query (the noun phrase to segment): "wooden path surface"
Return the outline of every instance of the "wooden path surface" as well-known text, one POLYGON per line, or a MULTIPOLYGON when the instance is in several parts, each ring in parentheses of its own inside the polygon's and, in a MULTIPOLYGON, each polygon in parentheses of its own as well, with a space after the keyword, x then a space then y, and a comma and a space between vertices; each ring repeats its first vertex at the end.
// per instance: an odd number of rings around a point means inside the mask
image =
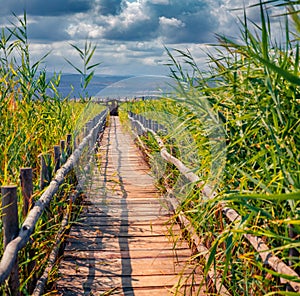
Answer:
POLYGON ((71 230, 64 255, 59 268, 61 277, 57 284, 57 294, 62 295, 134 295, 138 296, 191 295, 206 295, 196 293, 198 275, 190 275, 194 265, 188 263, 191 253, 185 241, 181 239, 179 226, 175 225, 170 231, 166 225, 171 215, 153 184, 153 180, 149 173, 149 169, 129 135, 121 129, 118 117, 110 117, 110 125, 106 128, 98 155, 99 163, 95 166, 91 184, 91 189, 87 197, 86 205, 79 221, 71 230))

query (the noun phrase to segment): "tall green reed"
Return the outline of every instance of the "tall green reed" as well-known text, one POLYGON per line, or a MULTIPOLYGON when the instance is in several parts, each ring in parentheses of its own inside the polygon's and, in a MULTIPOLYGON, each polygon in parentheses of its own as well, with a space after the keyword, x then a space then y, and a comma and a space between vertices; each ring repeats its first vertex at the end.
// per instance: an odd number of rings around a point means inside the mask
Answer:
MULTIPOLYGON (((215 131, 210 131, 203 123, 203 110, 208 106, 222 128, 226 137, 226 163, 218 183, 218 196, 212 200, 204 200, 200 188, 194 187, 188 193, 182 203, 182 207, 210 251, 209 259, 204 268, 205 274, 212 266, 221 277, 224 283, 233 295, 264 295, 272 292, 287 296, 286 287, 279 277, 287 277, 269 269, 261 260, 258 254, 245 240, 243 235, 247 233, 261 237, 281 259, 295 270, 299 271, 299 258, 291 256, 290 249, 299 250, 300 149, 300 111, 298 70, 299 66, 299 45, 292 37, 290 20, 286 17, 284 21, 284 42, 279 44, 272 37, 272 23, 264 4, 261 1, 258 5, 261 19, 260 24, 251 23, 247 17, 247 9, 244 10, 244 18, 241 22, 241 42, 236 42, 225 36, 218 35, 214 53, 208 53, 208 70, 202 71, 193 58, 189 51, 167 50, 170 58, 169 64, 171 75, 178 83, 177 96, 172 99, 173 113, 184 114, 179 116, 193 134, 196 140, 190 148, 199 150, 201 163, 190 164, 204 181, 211 182, 201 172, 205 166, 208 170, 213 159, 209 155, 208 143, 214 139, 215 131), (222 214, 220 207, 220 200, 235 209, 242 217, 241 221, 231 224, 222 214), (202 151, 208 151, 207 155, 202 151)), ((148 108, 164 109, 169 111, 164 101, 158 101, 148 108)), ((145 102, 133 104, 132 110, 145 108, 145 102)))
MULTIPOLYGON (((27 31, 27 17, 25 12, 22 18, 15 14, 16 23, 12 22, 10 26, 1 30, 0 47, 0 173, 0 185, 6 185, 12 183, 19 184, 19 168, 29 166, 33 168, 34 176, 34 199, 38 197, 41 193, 38 187, 39 164, 38 157, 40 153, 52 153, 53 145, 57 145, 68 134, 72 134, 76 128, 75 124, 84 110, 88 107, 93 112, 85 113, 84 117, 80 119, 82 125, 98 112, 103 111, 103 106, 88 104, 89 99, 82 98, 79 102, 69 101, 68 97, 61 97, 58 90, 60 84, 61 74, 59 73, 49 77, 46 69, 42 68, 42 63, 48 55, 48 52, 36 62, 32 62, 27 31)), ((24 295, 29 295, 36 278, 42 273, 45 266, 64 212, 75 208, 69 201, 69 196, 77 184, 65 183, 40 219, 35 232, 32 236, 32 241, 25 249, 20 252, 19 260, 20 264, 21 290, 24 295)), ((83 78, 85 90, 93 75, 88 75, 83 78)), ((86 69, 83 73, 90 70, 90 60, 85 60, 86 69)), ((95 46, 90 53, 88 45, 89 59, 94 55, 95 46)), ((20 198, 18 206, 22 207, 22 199, 20 198)), ((2 286, 0 290, 4 293, 6 286, 2 286)), ((74 181, 73 175, 68 177, 74 181)))

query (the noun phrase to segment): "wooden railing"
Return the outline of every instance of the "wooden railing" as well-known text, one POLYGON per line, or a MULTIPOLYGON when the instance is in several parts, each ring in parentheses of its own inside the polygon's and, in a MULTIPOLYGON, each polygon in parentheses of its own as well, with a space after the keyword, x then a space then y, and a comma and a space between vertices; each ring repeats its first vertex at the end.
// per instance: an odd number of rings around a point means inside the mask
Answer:
MULTIPOLYGON (((175 165, 180 172, 192 183, 196 184, 202 189, 202 193, 206 198, 213 199, 217 194, 212 188, 200 180, 198 176, 192 172, 191 168, 186 167, 180 160, 170 154, 167 150, 162 140, 157 133, 160 129, 155 121, 147 119, 140 115, 130 112, 128 115, 132 125, 132 129, 135 131, 137 136, 148 132, 152 134, 156 140, 160 148, 160 154, 164 160, 175 165)), ((287 278, 293 278, 300 280, 299 275, 290 267, 283 262, 279 257, 275 256, 264 241, 259 237, 245 233, 243 235, 258 253, 262 260, 263 264, 271 266, 275 272, 286 275, 286 278, 281 278, 281 281, 290 285, 295 292, 300 292, 300 283, 287 278)), ((204 254, 206 261, 208 258, 209 250, 202 244, 200 239, 188 218, 187 218, 181 210, 178 216, 185 230, 189 230, 190 236, 194 244, 200 254, 204 254)), ((242 220, 242 217, 233 209, 227 207, 225 202, 220 202, 223 213, 231 222, 238 222, 242 220)), ((213 270, 209 270, 209 276, 216 281, 215 282, 217 290, 222 295, 230 295, 230 294, 221 283, 218 276, 215 275, 213 270)), ((179 201, 173 198, 170 200, 175 211, 179 207, 179 201)), ((161 125, 161 129, 165 132, 165 128, 161 125)))
MULTIPOLYGON (((34 231, 36 225, 43 212, 57 192, 61 184, 63 183, 66 176, 74 167, 78 162, 83 153, 86 149, 86 146, 93 150, 93 146, 97 139, 99 133, 105 125, 106 119, 108 114, 108 110, 104 110, 92 120, 87 123, 85 129, 85 136, 81 142, 60 168, 57 165, 55 174, 47 187, 44 191, 40 198, 36 201, 27 215, 20 229, 18 227, 17 199, 16 186, 4 186, 1 188, 2 196, 2 202, 8 206, 3 207, 3 224, 5 241, 4 242, 4 252, 0 262, 0 284, 3 284, 6 279, 10 277, 9 286, 10 284, 9 290, 12 295, 19 295, 19 281, 17 260, 19 251, 27 245, 31 235, 34 231), (12 223, 15 227, 11 227, 12 223)), ((44 186, 44 172, 41 172, 41 186, 44 186)), ((41 295, 41 285, 33 295, 41 295)), ((27 197, 31 194, 27 192, 27 197)), ((62 223, 66 223, 65 218, 62 223)), ((68 137, 67 142, 71 139, 68 137)))

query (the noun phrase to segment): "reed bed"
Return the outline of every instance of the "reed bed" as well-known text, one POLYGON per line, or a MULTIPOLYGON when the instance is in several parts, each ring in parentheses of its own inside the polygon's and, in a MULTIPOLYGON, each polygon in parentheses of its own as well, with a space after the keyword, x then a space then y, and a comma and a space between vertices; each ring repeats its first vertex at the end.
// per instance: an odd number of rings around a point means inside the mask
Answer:
MULTIPOLYGON (((170 151, 200 176, 201 180, 214 187, 218 194, 215 198, 208 200, 203 197, 199 186, 178 180, 178 172, 171 166, 167 169, 163 167, 164 175, 160 177, 160 184, 166 187, 175 186, 175 193, 181 201, 180 211, 184 211, 191 221, 203 243, 210 251, 209 260, 205 263, 199 253, 194 256, 202 266, 205 274, 213 267, 216 275, 220 274, 224 284, 233 295, 298 295, 299 291, 294 291, 285 283, 284 279, 291 279, 299 283, 299 277, 295 278, 273 270, 261 260, 258 253, 244 240, 244 234, 251 234, 262 238, 274 253, 299 274, 300 266, 299 256, 300 246, 299 234, 300 164, 300 117, 299 44, 294 39, 291 22, 299 22, 291 1, 287 1, 288 14, 292 14, 292 18, 285 17, 285 41, 280 44, 271 39, 271 22, 266 7, 267 3, 258 3, 262 19, 260 24, 253 24, 247 18, 247 9, 244 10, 244 18, 241 22, 241 42, 237 42, 224 36, 217 36, 219 42, 215 46, 214 54, 208 53, 209 71, 202 71, 188 51, 168 50, 170 71, 178 86, 174 97, 155 101, 144 101, 123 105, 123 111, 130 110, 158 120, 166 126, 171 119, 169 133, 163 138, 170 151), (222 214, 219 206, 224 203, 235 210, 242 216, 242 221, 230 222, 222 214)), ((144 138, 155 156, 158 148, 150 135, 144 138)), ((267 1, 272 5, 284 5, 278 1, 267 1)), ((156 157, 159 167, 163 161, 156 157)))
MULTIPOLYGON (((48 53, 35 63, 31 60, 27 31, 27 23, 26 12, 23 17, 15 16, 16 22, 1 30, 0 47, 0 178, 0 185, 19 184, 20 167, 33 167, 34 199, 38 199, 42 192, 39 186, 39 179, 40 163, 38 155, 42 153, 53 153, 53 145, 60 145, 60 140, 65 140, 68 133, 76 136, 86 122, 105 108, 98 104, 91 103, 85 90, 93 75, 93 70, 98 64, 91 65, 91 59, 96 48, 88 42, 83 50, 73 45, 74 49, 79 53, 83 62, 82 81, 82 89, 86 96, 80 98, 76 101, 70 101, 68 97, 62 97, 58 90, 60 82, 60 73, 56 73, 50 76, 42 65, 48 53)), ((36 280, 42 273, 52 249, 56 234, 59 228, 64 212, 76 209, 71 216, 74 220, 79 209, 72 204, 70 197, 76 186, 76 177, 73 172, 67 179, 45 213, 39 221, 30 243, 19 255, 20 283, 20 292, 24 295, 29 295, 33 290, 36 280)), ((4 284, 0 289, 3 294, 9 295, 10 291, 4 284)), ((22 213, 22 202, 21 193, 18 191, 19 201, 19 213, 22 213)), ((52 175, 54 171, 54 163, 49 163, 49 169, 52 175)), ((0 243, 0 256, 3 252, 1 232, 0 243)), ((47 283, 51 285, 53 273, 51 273, 47 283)), ((19 214, 20 225, 25 217, 19 214)), ((66 155, 61 155, 62 162, 66 159, 66 155)))

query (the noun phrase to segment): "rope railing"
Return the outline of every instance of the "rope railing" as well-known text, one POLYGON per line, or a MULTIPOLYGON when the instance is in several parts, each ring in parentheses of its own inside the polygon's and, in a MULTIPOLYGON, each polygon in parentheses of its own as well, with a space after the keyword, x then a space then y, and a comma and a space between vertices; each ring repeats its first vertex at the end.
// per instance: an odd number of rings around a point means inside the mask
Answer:
MULTIPOLYGON (((202 188, 202 192, 204 196, 211 199, 215 197, 217 194, 212 188, 201 181, 199 177, 188 168, 178 159, 170 154, 164 144, 162 140, 155 131, 148 127, 145 127, 140 121, 129 114, 129 118, 136 128, 137 129, 142 129, 144 133, 150 132, 154 137, 158 144, 160 149, 160 153, 163 159, 172 164, 176 166, 179 171, 192 183, 196 183, 202 188)), ((291 277, 296 279, 300 281, 300 277, 294 270, 283 262, 279 257, 275 256, 264 241, 260 237, 254 236, 250 234, 244 233, 243 236, 245 237, 258 253, 262 260, 264 264, 271 266, 277 273, 291 277)), ((242 217, 233 209, 226 207, 225 202, 220 202, 220 205, 225 216, 232 222, 238 222, 242 221, 242 217)), ((281 278, 283 283, 288 283, 296 292, 300 292, 300 283, 286 278, 281 278)), ((178 201, 173 201, 173 205, 175 208, 180 205, 178 201)), ((192 228, 188 225, 186 216, 184 219, 184 224, 190 228, 192 228)), ((203 253, 203 246, 200 246, 201 248, 203 253)), ((195 233, 192 235, 195 236, 195 233)))
POLYGON ((62 167, 58 169, 52 180, 39 199, 37 200, 25 219, 16 238, 12 240, 7 244, 0 262, 0 285, 8 278, 17 259, 18 253, 21 249, 25 247, 29 240, 31 235, 34 231, 37 222, 59 188, 67 174, 72 170, 80 158, 86 146, 88 146, 91 142, 95 140, 95 136, 101 127, 105 122, 108 112, 106 109, 96 118, 97 122, 88 134, 70 156, 62 167))

